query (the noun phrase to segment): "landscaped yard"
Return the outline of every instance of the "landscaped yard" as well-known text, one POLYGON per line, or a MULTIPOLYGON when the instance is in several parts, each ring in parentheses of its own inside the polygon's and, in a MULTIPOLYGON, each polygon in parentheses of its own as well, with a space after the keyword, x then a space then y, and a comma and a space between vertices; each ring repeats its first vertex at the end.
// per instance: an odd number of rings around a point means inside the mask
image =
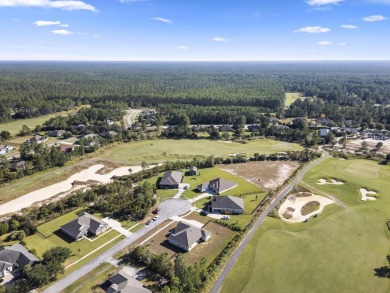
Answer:
POLYGON ((374 161, 362 160, 342 160, 331 158, 310 170, 303 180, 317 190, 336 196, 346 204, 346 208, 335 204, 328 206, 316 219, 310 219, 309 223, 289 224, 279 219, 267 218, 248 244, 226 279, 221 292, 358 292, 389 292, 389 279, 376 277, 374 269, 385 265, 390 243, 390 234, 386 226, 390 213, 390 166, 383 166, 374 161), (377 190, 379 198, 375 201, 365 202, 360 200, 359 188, 364 186, 377 190), (317 185, 318 180, 331 176, 344 181, 345 185, 317 185))
POLYGON ((246 144, 238 143, 229 143, 221 141, 203 140, 205 139, 193 140, 184 139, 180 140, 170 140, 160 140, 133 142, 122 144, 103 153, 100 157, 119 161, 130 164, 138 164, 143 161, 150 162, 160 162, 182 160, 191 160, 196 157, 201 158, 205 158, 211 155, 218 157, 226 157, 233 154, 244 153, 251 157, 254 153, 267 154, 286 151, 302 150, 302 147, 297 144, 271 140, 262 140, 250 141, 246 144))

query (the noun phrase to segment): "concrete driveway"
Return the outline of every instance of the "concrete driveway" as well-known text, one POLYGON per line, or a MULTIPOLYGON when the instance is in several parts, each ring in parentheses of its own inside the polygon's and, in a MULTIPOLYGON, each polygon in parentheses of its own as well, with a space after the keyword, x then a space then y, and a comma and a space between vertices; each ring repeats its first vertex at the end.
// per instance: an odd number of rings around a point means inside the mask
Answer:
POLYGON ((173 198, 176 199, 181 198, 182 194, 187 190, 190 188, 190 184, 184 183, 180 183, 179 186, 178 192, 176 194, 173 198))
POLYGON ((110 227, 123 235, 127 237, 131 235, 132 233, 122 227, 120 222, 117 221, 108 217, 101 220, 109 225, 109 227, 110 227))

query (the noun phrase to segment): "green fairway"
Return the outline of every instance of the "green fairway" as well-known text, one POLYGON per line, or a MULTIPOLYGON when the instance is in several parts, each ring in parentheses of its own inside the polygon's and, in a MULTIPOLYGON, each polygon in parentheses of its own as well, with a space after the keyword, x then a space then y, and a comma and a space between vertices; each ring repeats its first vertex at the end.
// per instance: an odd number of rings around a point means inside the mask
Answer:
POLYGON ((386 256, 389 252, 390 234, 386 226, 390 213, 390 166, 379 166, 377 162, 365 160, 352 160, 344 161, 337 159, 331 158, 315 167, 306 174, 304 181, 318 190, 333 195, 343 201, 349 207, 345 208, 334 204, 328 207, 315 219, 311 219, 309 223, 288 224, 279 219, 267 218, 246 247, 225 281, 222 292, 388 292, 390 280, 374 276, 374 269, 386 265, 386 256), (359 189, 362 185, 378 191, 378 200, 373 202, 362 202, 359 198, 359 189), (347 182, 343 185, 320 185, 316 184, 319 179, 328 177, 337 178, 347 182))
POLYGON ((53 117, 60 116, 65 116, 74 113, 80 109, 80 107, 67 111, 60 112, 52 114, 41 116, 36 118, 22 119, 2 124, 0 124, 0 130, 8 131, 10 132, 12 136, 18 134, 24 124, 25 125, 29 127, 29 128, 33 130, 37 125, 41 125, 46 121, 53 117))
POLYGON ((286 93, 285 96, 286 94, 285 106, 286 108, 290 107, 290 105, 294 103, 300 96, 301 98, 301 94, 299 93, 286 93))
POLYGON ((100 157, 118 161, 125 163, 139 164, 143 161, 150 162, 158 162, 182 160, 190 160, 196 157, 205 158, 211 155, 219 157, 226 157, 233 154, 244 153, 248 156, 252 156, 254 153, 267 154, 286 151, 293 151, 302 150, 302 147, 296 144, 270 140, 262 140, 250 141, 246 144, 238 143, 228 143, 220 141, 214 141, 201 139, 197 140, 168 140, 162 140, 134 142, 123 144, 106 151, 100 157))

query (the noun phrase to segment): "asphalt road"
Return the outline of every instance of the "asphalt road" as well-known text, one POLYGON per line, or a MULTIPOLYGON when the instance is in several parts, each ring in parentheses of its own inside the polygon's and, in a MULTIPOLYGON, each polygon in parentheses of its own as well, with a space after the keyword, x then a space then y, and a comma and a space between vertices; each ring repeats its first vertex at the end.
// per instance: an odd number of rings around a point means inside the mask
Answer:
POLYGON ((124 249, 143 236, 147 233, 155 228, 155 226, 174 216, 178 216, 187 213, 191 208, 191 204, 188 200, 178 199, 170 199, 163 202, 159 205, 160 210, 159 214, 161 218, 156 222, 152 222, 152 224, 144 226, 144 227, 132 234, 125 239, 104 252, 89 262, 57 282, 45 290, 44 293, 58 293, 97 267, 104 262, 112 258, 116 254, 124 249))
POLYGON ((247 244, 251 239, 256 231, 260 226, 263 222, 266 217, 285 196, 294 188, 297 183, 301 181, 306 172, 316 165, 326 160, 329 156, 328 152, 323 152, 324 154, 321 158, 317 160, 312 162, 303 169, 294 180, 294 181, 289 184, 276 198, 266 210, 258 219, 253 226, 251 230, 240 245, 231 258, 220 275, 210 293, 218 293, 222 286, 225 279, 247 244))
POLYGON ((134 109, 130 109, 130 113, 128 114, 126 118, 127 118, 127 122, 130 128, 130 125, 131 127, 134 122, 134 117, 136 114, 141 112, 141 110, 134 109))

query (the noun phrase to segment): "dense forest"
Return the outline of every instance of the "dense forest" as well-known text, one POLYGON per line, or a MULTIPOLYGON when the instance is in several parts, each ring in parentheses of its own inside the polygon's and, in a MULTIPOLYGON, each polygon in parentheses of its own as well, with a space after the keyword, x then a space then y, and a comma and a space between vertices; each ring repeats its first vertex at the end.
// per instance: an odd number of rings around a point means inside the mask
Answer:
POLYGON ((155 107, 166 118, 166 122, 171 123, 170 119, 176 114, 187 114, 192 124, 205 124, 232 123, 231 119, 244 114, 248 123, 256 122, 262 113, 276 113, 280 116, 291 117, 304 116, 316 118, 323 114, 340 124, 345 120, 360 116, 358 123, 381 123, 385 127, 390 123, 389 109, 380 106, 390 104, 390 63, 381 62, 332 63, 328 62, 298 63, 268 63, 264 62, 244 63, 78 63, 50 63, 2 62, 0 66, 0 123, 15 119, 33 117, 68 109, 80 104, 104 104, 108 101, 120 104, 125 107, 155 107), (315 97, 320 99, 309 99, 304 102, 299 101, 288 111, 284 113, 285 92, 300 92, 306 96, 315 97))

